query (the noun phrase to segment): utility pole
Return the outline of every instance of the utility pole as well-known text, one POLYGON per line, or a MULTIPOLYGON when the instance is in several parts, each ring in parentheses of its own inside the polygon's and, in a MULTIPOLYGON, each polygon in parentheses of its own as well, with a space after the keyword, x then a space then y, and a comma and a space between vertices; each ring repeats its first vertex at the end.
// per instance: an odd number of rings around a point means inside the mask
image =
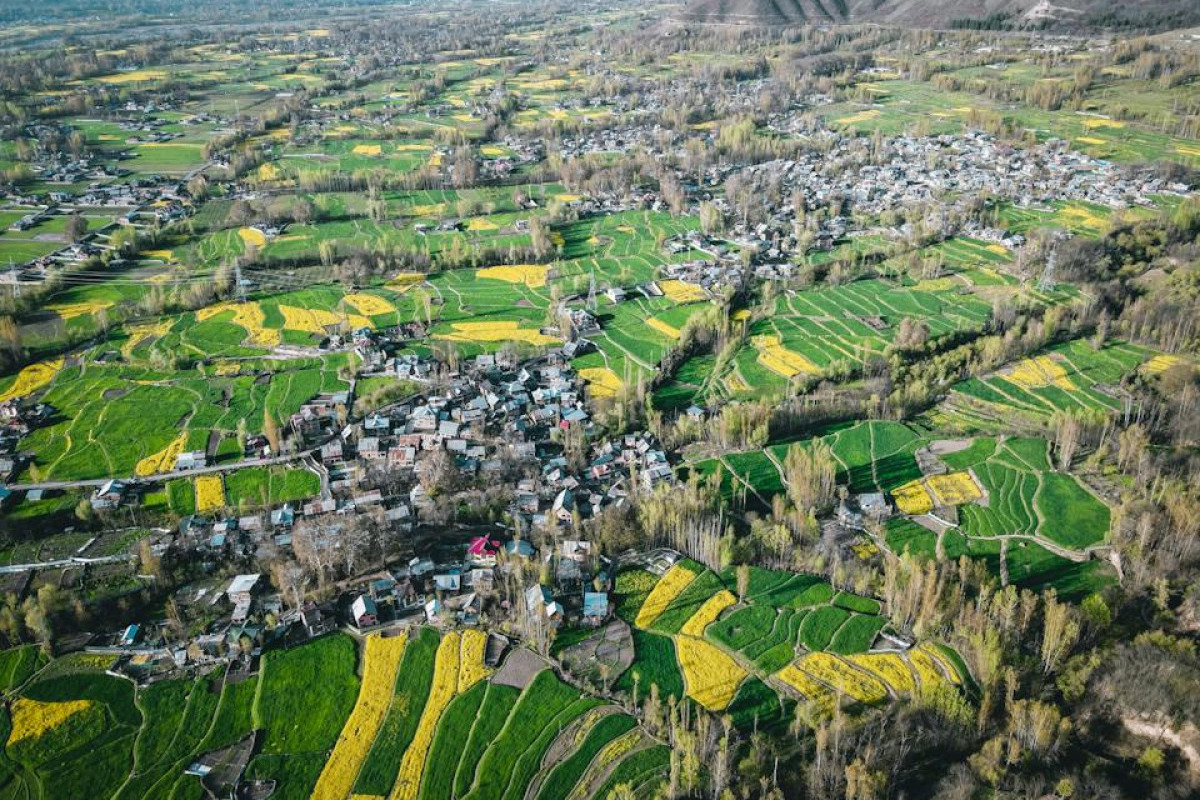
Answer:
POLYGON ((242 269, 240 261, 235 261, 235 280, 239 301, 239 302, 244 304, 246 301, 245 287, 242 274, 242 269))

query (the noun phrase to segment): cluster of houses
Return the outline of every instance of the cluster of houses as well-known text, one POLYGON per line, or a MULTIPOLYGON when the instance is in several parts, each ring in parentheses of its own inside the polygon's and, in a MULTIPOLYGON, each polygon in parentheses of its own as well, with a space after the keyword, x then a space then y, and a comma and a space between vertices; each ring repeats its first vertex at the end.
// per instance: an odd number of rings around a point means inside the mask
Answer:
POLYGON ((180 589, 175 596, 177 607, 189 609, 191 617, 209 619, 202 632, 182 641, 166 632, 164 624, 131 623, 113 634, 94 638, 89 650, 121 656, 116 668, 139 680, 155 678, 181 668, 227 661, 249 665, 267 643, 316 637, 339 628, 364 633, 394 625, 426 624, 441 627, 474 626, 506 614, 536 625, 556 627, 566 624, 597 627, 611 616, 612 562, 599 557, 588 540, 564 540, 538 549, 522 538, 470 537, 458 558, 439 563, 417 556, 399 568, 374 572, 347 583, 335 597, 320 605, 308 599, 295 608, 262 573, 237 574, 224 579, 206 580, 180 589), (498 592, 502 578, 524 581, 534 566, 542 580, 521 588, 511 603, 498 592))

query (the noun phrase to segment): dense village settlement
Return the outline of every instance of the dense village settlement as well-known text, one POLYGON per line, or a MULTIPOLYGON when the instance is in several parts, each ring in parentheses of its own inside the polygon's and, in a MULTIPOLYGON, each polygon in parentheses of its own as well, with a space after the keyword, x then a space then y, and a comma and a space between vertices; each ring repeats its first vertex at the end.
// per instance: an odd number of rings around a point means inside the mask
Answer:
POLYGON ((1183 0, 752 2, 287 2, 64 0, 0 14, 0 800, 271 798, 282 800, 1047 800, 1196 797, 1200 787, 1200 9, 1183 0))

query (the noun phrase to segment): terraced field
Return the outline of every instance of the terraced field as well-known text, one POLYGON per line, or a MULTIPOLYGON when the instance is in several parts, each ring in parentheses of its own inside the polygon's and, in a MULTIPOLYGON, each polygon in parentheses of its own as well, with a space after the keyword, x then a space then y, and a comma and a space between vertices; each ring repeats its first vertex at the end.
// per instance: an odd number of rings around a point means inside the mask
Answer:
POLYGON ((195 758, 232 746, 256 732, 258 743, 246 774, 278 781, 276 796, 292 799, 371 796, 433 800, 461 797, 502 799, 532 797, 554 800, 591 796, 615 774, 634 773, 646 784, 666 779, 655 744, 628 715, 601 699, 583 695, 542 668, 521 689, 493 682, 482 661, 486 634, 473 630, 440 634, 426 627, 388 638, 369 637, 361 651, 350 638, 337 633, 287 651, 268 651, 260 674, 240 682, 226 681, 218 671, 193 680, 169 680, 136 689, 131 682, 102 673, 112 658, 74 655, 45 664, 30 647, 4 652, 10 688, 21 696, 11 713, 4 714, 7 743, 0 791, 4 797, 193 798, 203 795, 200 778, 183 774, 195 758))
POLYGON ((1126 396, 1120 390, 1121 383, 1154 357, 1153 351, 1122 342, 1110 342, 1098 350, 1082 340, 1073 340, 1050 348, 983 378, 971 378, 956 385, 945 406, 933 415, 933 421, 944 424, 985 425, 991 420, 1010 418, 1014 414, 1036 421, 1044 421, 1059 411, 1091 411, 1105 413, 1123 410, 1126 396))
POLYGON ((625 570, 617 577, 618 613, 634 626, 635 659, 630 670, 638 680, 618 682, 618 690, 646 692, 649 684, 657 684, 660 696, 681 687, 684 697, 711 711, 728 713, 736 720, 772 725, 788 720, 793 702, 809 702, 818 715, 831 713, 835 705, 872 706, 917 692, 920 686, 964 687, 971 681, 955 655, 931 643, 907 652, 877 637, 890 626, 877 601, 833 589, 827 582, 814 576, 750 567, 745 594, 739 599, 734 592, 737 580, 735 569, 719 575, 692 561, 683 559, 659 577, 642 569, 625 570))
MULTIPOLYGON (((956 559, 963 554, 983 560, 996 575, 1033 588, 1053 585, 1069 595, 1100 587, 1112 579, 1105 562, 1089 559, 1087 549, 1105 544, 1110 524, 1110 509, 1072 474, 1053 470, 1045 439, 976 437, 968 447, 941 455, 946 474, 923 479, 915 453, 939 441, 938 435, 901 423, 869 420, 831 431, 818 438, 830 446, 838 464, 837 480, 855 494, 879 491, 889 496, 899 514, 922 518, 940 505, 955 506, 957 516, 949 521, 936 520, 925 528, 906 517, 892 519, 880 544, 898 553, 909 551, 920 555, 956 559)), ((769 509, 771 496, 785 492, 783 466, 788 448, 805 444, 776 444, 759 451, 734 453, 685 465, 703 476, 719 474, 725 499, 748 508, 769 509)))

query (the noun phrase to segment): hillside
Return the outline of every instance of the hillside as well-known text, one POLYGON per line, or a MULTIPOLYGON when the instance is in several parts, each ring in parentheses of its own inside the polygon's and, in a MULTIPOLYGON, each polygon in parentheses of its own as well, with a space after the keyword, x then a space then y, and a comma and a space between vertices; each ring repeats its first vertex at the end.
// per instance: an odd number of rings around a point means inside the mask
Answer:
POLYGON ((1104 30, 1166 30, 1200 23, 1200 6, 1189 0, 1139 0, 1118 4, 1108 0, 1075 0, 1061 5, 1044 0, 950 0, 944 3, 930 3, 923 0, 694 0, 683 11, 684 20, 745 25, 771 25, 870 22, 918 27, 939 27, 1005 29, 1038 28, 1104 30))

